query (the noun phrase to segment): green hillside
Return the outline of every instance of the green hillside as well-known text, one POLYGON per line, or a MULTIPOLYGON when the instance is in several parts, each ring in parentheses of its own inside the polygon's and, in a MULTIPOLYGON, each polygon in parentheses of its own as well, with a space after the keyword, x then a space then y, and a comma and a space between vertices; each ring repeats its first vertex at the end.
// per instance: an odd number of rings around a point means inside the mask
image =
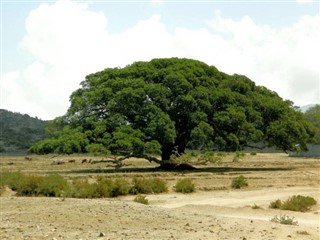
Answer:
POLYGON ((46 122, 41 120, 37 118, 33 118, 26 114, 14 113, 6 110, 0 109, 0 153, 9 153, 26 152, 31 145, 40 140, 44 138, 46 122))

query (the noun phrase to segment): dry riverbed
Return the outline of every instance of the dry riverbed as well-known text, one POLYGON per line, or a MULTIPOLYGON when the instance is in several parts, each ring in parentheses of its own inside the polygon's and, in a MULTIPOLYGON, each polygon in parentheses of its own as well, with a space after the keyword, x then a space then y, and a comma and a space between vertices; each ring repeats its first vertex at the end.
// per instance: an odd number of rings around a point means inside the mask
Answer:
MULTIPOLYGON (((49 172, 57 172, 68 178, 77 177, 93 178, 97 175, 103 175, 109 177, 145 177, 156 176, 167 181, 169 186, 169 193, 154 195, 147 195, 149 206, 133 202, 134 196, 129 195, 113 199, 72 199, 36 197, 17 197, 10 189, 6 189, 0 198, 1 221, 0 228, 0 239, 133 239, 269 239, 310 239, 319 240, 320 232, 320 189, 320 159, 289 158, 283 154, 259 154, 255 156, 248 155, 236 162, 227 157, 221 163, 203 166, 199 166, 202 171, 176 172, 157 172, 141 171, 133 160, 127 171, 114 172, 110 170, 104 171, 103 164, 81 164, 81 159, 76 159, 76 163, 59 166, 50 165, 50 160, 36 156, 33 161, 26 162, 23 158, 8 157, 1 159, 1 171, 10 171, 19 170, 23 172, 35 174, 45 174, 49 172), (319 203, 306 213, 271 209, 268 207, 271 201, 279 199, 284 200, 293 195, 301 195, 314 197, 319 203), (171 189, 177 179, 189 177, 195 182, 197 192, 190 194, 182 194, 176 193, 171 189), (241 174, 248 179, 249 187, 235 191, 230 186, 232 178, 241 174), (276 216, 284 215, 295 218, 299 225, 285 225, 269 221, 276 216), (260 209, 252 209, 255 204, 260 209), (136 171, 129 171, 130 167, 136 171)), ((152 168, 153 164, 143 163, 143 168, 152 168)))

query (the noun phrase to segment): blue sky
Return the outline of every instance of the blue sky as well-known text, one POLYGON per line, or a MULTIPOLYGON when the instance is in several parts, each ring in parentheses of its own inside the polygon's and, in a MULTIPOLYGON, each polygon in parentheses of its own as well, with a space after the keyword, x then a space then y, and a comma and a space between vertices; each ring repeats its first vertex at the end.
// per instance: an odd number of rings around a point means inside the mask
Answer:
POLYGON ((140 60, 148 61, 160 57, 187 57, 203 61, 229 74, 237 73, 245 75, 258 84, 277 92, 282 97, 291 101, 300 106, 320 102, 319 58, 320 54, 319 46, 320 38, 319 1, 304 0, 294 1, 132 1, 73 1, 69 0, 51 1, 9 1, 1 0, 1 103, 0 107, 12 111, 24 113, 44 119, 51 119, 65 113, 68 107, 70 94, 79 87, 79 83, 89 74, 110 67, 121 67, 140 60))

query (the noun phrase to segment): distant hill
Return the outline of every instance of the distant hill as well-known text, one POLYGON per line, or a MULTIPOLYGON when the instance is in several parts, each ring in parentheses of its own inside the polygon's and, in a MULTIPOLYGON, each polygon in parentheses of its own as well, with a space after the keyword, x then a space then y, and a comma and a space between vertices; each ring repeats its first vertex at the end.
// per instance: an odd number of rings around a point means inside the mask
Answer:
POLYGON ((36 142, 44 138, 45 132, 46 121, 41 120, 37 118, 33 118, 26 114, 14 113, 6 110, 0 109, 0 153, 18 153, 27 152, 30 146, 36 142))

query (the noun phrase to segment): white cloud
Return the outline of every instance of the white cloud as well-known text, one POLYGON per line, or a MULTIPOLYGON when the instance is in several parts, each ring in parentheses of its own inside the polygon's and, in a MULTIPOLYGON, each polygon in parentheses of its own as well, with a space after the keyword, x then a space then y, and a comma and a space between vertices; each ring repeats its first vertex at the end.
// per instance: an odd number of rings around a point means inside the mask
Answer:
POLYGON ((153 58, 166 57, 185 57, 197 59, 216 66, 220 70, 230 74, 237 73, 247 75, 259 85, 263 85, 277 92, 284 98, 293 100, 298 105, 320 102, 319 83, 319 15, 302 17, 299 21, 290 27, 279 29, 275 29, 270 26, 257 24, 248 16, 244 16, 238 21, 223 17, 220 12, 216 12, 208 23, 199 29, 176 28, 172 33, 168 31, 160 15, 154 15, 147 19, 141 20, 131 28, 117 34, 109 34, 107 17, 101 12, 90 11, 87 4, 69 1, 59 1, 53 4, 43 4, 30 13, 26 21, 27 33, 21 43, 22 48, 31 54, 34 60, 24 69, 9 73, 3 73, 3 108, 21 112, 47 119, 51 119, 66 112, 69 105, 68 99, 71 93, 79 87, 79 83, 89 74, 110 67, 124 66, 135 61, 147 61, 153 58))

